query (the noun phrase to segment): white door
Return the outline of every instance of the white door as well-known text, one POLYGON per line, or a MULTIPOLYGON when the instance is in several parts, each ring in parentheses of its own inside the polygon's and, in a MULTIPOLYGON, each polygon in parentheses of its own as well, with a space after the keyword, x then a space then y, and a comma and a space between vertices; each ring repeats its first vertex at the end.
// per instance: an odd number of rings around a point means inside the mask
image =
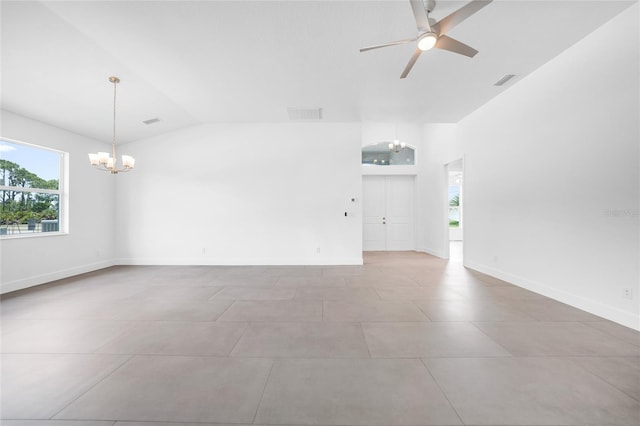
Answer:
POLYGON ((363 250, 368 251, 395 251, 414 250, 414 176, 363 176, 363 250))
POLYGON ((384 176, 365 176, 363 179, 363 250, 368 251, 382 251, 386 250, 386 179, 384 176))

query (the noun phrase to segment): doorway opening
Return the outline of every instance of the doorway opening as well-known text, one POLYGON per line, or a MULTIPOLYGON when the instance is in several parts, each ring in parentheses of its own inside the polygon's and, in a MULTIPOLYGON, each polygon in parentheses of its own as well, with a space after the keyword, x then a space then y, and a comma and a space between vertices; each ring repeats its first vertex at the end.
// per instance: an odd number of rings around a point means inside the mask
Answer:
POLYGON ((464 222, 463 218, 464 202, 464 166, 463 159, 461 158, 446 165, 447 179, 447 213, 445 226, 446 230, 445 235, 447 238, 446 244, 449 249, 449 257, 450 261, 463 262, 463 236, 464 222))

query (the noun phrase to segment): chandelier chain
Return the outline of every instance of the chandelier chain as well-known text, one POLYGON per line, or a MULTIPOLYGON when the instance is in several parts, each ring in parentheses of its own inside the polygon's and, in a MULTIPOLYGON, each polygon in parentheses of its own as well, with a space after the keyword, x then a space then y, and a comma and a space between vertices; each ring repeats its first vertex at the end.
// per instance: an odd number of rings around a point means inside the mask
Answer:
POLYGON ((117 79, 113 79, 114 88, 113 101, 113 136, 112 143, 115 144, 116 132, 116 99, 117 83, 120 81, 117 79))

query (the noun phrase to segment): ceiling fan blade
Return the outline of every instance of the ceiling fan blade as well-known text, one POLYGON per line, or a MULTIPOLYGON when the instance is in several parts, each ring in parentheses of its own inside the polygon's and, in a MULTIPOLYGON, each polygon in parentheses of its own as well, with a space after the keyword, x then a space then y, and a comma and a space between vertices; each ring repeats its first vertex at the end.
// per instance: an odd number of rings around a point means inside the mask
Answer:
POLYGON ((431 29, 426 11, 422 0, 410 0, 411 5, 416 22, 417 27, 419 31, 431 31, 431 29))
POLYGON ((418 48, 416 48, 416 49, 411 57, 402 74, 400 78, 402 79, 406 78, 409 73, 422 52, 423 51, 418 48))
POLYGON ((446 50, 463 55, 469 57, 474 57, 478 52, 477 50, 459 41, 445 35, 441 35, 435 45, 435 47, 441 49, 446 50))
POLYGON ((375 49, 391 46, 404 44, 415 41, 418 39, 414 37, 414 38, 405 39, 386 43, 378 45, 371 46, 365 47, 360 49, 360 52, 363 52, 375 49))
POLYGON ((442 19, 433 26, 436 27, 439 34, 445 34, 457 25, 489 4, 493 0, 474 0, 442 19))

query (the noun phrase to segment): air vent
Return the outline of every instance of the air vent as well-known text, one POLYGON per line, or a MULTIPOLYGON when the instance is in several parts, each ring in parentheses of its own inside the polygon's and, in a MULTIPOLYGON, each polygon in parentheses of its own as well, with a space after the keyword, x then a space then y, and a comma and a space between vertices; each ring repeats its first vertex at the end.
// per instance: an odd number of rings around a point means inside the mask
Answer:
POLYGON ((157 118, 153 118, 146 120, 143 121, 144 124, 149 125, 156 123, 160 121, 160 119, 156 117, 157 118))
POLYGON ((507 74, 495 83, 494 82, 494 86, 503 86, 513 78, 516 76, 512 74, 507 74))
POLYGON ((290 121, 318 121, 322 120, 322 108, 308 108, 289 107, 287 110, 290 121))

